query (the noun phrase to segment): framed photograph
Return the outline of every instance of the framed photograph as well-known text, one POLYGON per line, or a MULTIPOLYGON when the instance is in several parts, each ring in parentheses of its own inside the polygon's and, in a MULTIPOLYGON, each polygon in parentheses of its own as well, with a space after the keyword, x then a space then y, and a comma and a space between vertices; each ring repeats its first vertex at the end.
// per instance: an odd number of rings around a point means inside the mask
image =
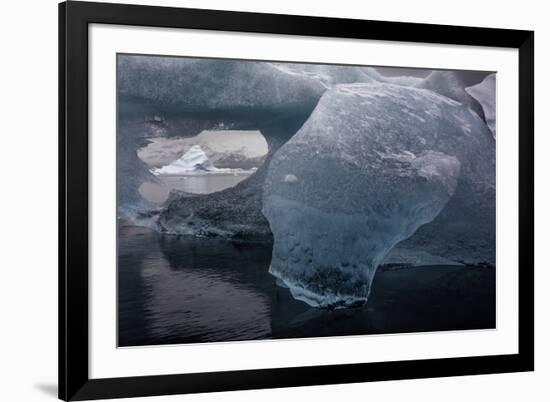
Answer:
POLYGON ((64 401, 525 371, 534 370, 533 260, 534 32, 528 31, 81 2, 71 1, 59 5, 60 248, 59 253, 59 395, 64 401))

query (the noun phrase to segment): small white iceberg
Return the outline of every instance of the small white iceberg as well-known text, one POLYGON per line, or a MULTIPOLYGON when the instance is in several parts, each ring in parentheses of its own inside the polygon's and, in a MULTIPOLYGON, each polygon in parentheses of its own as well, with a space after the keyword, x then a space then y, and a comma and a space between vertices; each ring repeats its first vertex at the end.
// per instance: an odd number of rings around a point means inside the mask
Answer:
POLYGON ((209 172, 225 172, 231 169, 220 169, 216 168, 199 145, 193 145, 185 154, 178 159, 163 167, 151 169, 151 172, 156 175, 180 175, 209 172))

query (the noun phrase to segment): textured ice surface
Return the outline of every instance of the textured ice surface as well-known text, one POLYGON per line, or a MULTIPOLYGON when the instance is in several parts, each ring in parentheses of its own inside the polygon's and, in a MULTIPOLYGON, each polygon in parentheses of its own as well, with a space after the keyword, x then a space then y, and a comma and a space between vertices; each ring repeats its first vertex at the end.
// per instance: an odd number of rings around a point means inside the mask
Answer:
POLYGON ((127 220, 136 221, 137 214, 141 211, 145 211, 153 206, 142 198, 138 190, 141 184, 145 182, 151 182, 156 183, 157 179, 149 170, 147 166, 138 156, 136 150, 146 144, 145 140, 142 136, 137 134, 147 129, 147 125, 142 123, 141 119, 131 119, 118 115, 117 150, 117 194, 118 216, 127 220))
POLYGON ((363 73, 367 75, 371 80, 371 82, 379 82, 405 86, 419 86, 426 79, 412 76, 385 76, 379 73, 375 68, 371 67, 363 67, 363 73))
POLYGON ((298 78, 305 78, 320 82, 327 88, 337 84, 363 82, 374 82, 382 78, 374 69, 354 66, 338 65, 306 64, 280 63, 272 63, 272 65, 281 71, 288 74, 293 75, 298 78))
POLYGON ((453 71, 435 70, 423 80, 416 85, 420 88, 428 89, 442 95, 461 103, 470 108, 483 119, 485 118, 483 108, 465 89, 457 73, 453 71))
POLYGON ((158 105, 178 108, 179 111, 230 111, 235 112, 255 110, 290 110, 307 108, 308 104, 315 103, 326 88, 318 78, 285 70, 271 63, 222 59, 202 59, 175 57, 156 57, 123 55, 118 59, 119 92, 121 96, 145 99, 158 105))
MULTIPOLYGON (((327 91, 308 120, 292 139, 278 150, 271 161, 264 187, 263 211, 269 222, 274 238, 274 247, 270 272, 285 283, 295 297, 315 306, 349 305, 367 300, 375 270, 391 248, 440 215, 459 190, 467 191, 466 197, 488 197, 488 206, 494 191, 494 142, 483 120, 469 108, 457 101, 428 90, 381 83, 339 85, 327 91)), ((453 240, 456 245, 477 230, 477 226, 469 227, 469 205, 455 205, 466 231, 453 240)), ((432 242, 441 234, 434 233, 432 242)), ((454 231, 449 225, 444 230, 454 231)))
POLYGON ((489 75, 479 84, 466 88, 466 91, 480 103, 483 108, 486 120, 489 127, 496 139, 496 74, 493 73, 489 75))

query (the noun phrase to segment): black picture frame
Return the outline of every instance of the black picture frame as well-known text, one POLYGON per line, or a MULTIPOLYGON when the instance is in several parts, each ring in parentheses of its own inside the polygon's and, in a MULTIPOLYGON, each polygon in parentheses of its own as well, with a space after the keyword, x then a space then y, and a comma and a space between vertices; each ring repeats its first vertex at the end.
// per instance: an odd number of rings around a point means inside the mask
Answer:
POLYGON ((534 371, 534 32, 517 30, 374 21, 175 8, 150 6, 95 3, 71 1, 59 4, 59 398, 66 400, 83 400, 282 387, 513 372, 534 371), (517 354, 304 367, 98 379, 89 379, 88 306, 88 92, 88 27, 90 23, 180 28, 223 31, 313 36, 514 48, 519 51, 519 272, 519 342, 517 354))

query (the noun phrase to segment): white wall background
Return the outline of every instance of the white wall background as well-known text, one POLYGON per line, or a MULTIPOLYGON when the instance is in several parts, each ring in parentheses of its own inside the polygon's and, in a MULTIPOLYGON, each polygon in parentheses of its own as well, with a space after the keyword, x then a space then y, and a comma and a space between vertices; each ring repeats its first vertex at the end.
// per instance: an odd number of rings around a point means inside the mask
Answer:
MULTIPOLYGON (((1 136, 0 157, 1 180, 0 190, 0 263, 2 275, 0 282, 0 401, 46 401, 55 399, 57 373, 57 0, 27 0, 1 3, 0 40, 2 48, 0 67, 1 136)), ((544 229, 549 223, 549 214, 545 207, 550 204, 550 192, 546 184, 550 163, 545 154, 550 148, 548 114, 550 103, 544 95, 549 88, 550 54, 550 29, 545 2, 537 0, 509 1, 485 0, 438 1, 434 0, 394 0, 371 2, 352 0, 327 1, 311 0, 274 0, 261 2, 250 0, 174 0, 156 1, 135 1, 148 4, 339 17, 528 29, 536 30, 536 248, 536 328, 537 344, 536 373, 530 373, 434 379, 222 393, 133 400, 184 401, 268 401, 293 400, 344 401, 348 400, 421 401, 518 401, 549 401, 550 355, 550 321, 547 309, 550 305, 550 293, 546 289, 550 280, 550 270, 543 254, 550 237, 544 229)))

